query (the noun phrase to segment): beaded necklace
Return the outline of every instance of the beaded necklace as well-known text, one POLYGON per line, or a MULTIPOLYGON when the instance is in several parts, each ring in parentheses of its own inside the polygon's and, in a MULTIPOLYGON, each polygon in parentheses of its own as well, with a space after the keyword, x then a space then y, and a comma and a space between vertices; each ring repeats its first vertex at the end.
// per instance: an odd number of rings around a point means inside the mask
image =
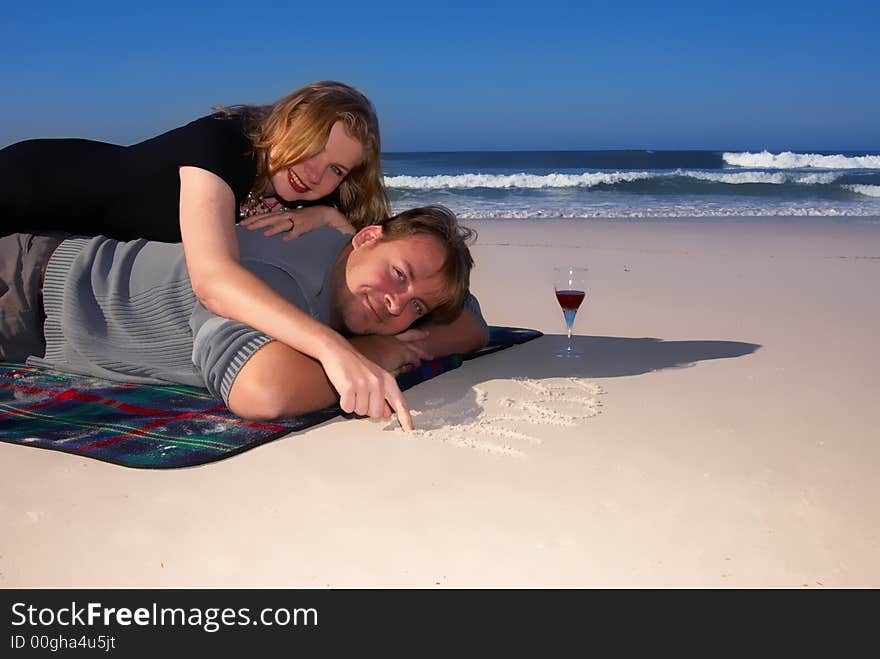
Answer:
POLYGON ((239 211, 239 217, 242 219, 253 216, 272 212, 278 210, 284 211, 291 210, 277 198, 271 197, 267 199, 262 196, 256 197, 249 191, 247 198, 240 204, 239 211))

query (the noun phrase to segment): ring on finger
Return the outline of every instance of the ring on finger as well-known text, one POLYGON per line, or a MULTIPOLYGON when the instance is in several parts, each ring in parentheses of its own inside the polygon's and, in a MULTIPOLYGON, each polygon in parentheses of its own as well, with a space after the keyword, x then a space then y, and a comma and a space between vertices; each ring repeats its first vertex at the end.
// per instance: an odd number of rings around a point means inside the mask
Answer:
POLYGON ((294 230, 295 224, 294 220, 292 218, 288 218, 288 220, 290 223, 290 228, 286 231, 290 232, 294 230))

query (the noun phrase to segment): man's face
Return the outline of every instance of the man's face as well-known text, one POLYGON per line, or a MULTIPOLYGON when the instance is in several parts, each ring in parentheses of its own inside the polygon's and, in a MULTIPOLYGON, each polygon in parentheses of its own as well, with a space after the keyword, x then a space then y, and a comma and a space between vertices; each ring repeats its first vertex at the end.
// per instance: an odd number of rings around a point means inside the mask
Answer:
POLYGON ((353 240, 353 249, 346 262, 344 278, 337 287, 334 305, 343 325, 353 334, 396 334, 408 328, 412 323, 432 310, 442 301, 446 283, 440 272, 445 260, 445 251, 438 239, 428 235, 417 235, 390 241, 381 241, 381 227, 371 226, 358 233, 353 240))

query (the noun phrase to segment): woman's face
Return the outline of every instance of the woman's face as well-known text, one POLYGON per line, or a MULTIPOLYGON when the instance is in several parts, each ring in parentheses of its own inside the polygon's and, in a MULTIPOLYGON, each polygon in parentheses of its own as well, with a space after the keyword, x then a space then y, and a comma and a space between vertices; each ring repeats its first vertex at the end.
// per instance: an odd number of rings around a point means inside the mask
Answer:
POLYGON ((349 172, 363 161, 363 148, 360 142, 348 133, 344 124, 337 121, 332 127, 326 144, 322 150, 312 157, 274 174, 270 179, 275 195, 286 201, 307 200, 315 200, 323 198, 335 190, 349 172))

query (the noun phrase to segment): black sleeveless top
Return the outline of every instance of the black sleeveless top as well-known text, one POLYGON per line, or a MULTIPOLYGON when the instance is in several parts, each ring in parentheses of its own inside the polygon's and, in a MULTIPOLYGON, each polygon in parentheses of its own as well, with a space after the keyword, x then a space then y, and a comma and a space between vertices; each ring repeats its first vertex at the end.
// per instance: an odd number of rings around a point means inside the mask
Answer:
POLYGON ((81 139, 37 139, 17 143, 0 150, 0 234, 54 230, 83 235, 103 235, 122 240, 141 238, 166 242, 181 241, 179 221, 180 166, 194 166, 210 171, 225 181, 233 191, 237 209, 254 184, 257 167, 250 140, 246 135, 240 118, 211 115, 129 147, 81 139))

